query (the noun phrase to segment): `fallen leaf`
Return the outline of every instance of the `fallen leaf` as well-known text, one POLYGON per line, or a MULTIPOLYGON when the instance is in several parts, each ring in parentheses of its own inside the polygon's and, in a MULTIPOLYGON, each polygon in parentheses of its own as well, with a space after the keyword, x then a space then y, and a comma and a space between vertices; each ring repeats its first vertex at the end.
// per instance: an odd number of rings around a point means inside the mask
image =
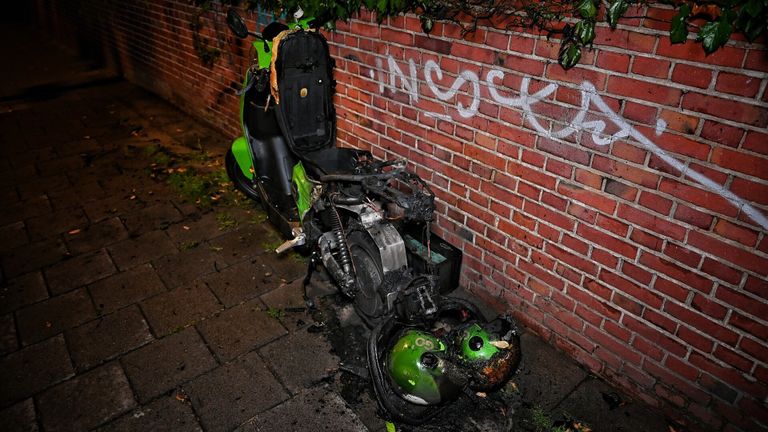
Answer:
POLYGON ((137 198, 136 195, 132 195, 128 198, 131 200, 135 200, 137 198))
POLYGON ((501 340, 497 341, 491 341, 490 343, 497 348, 502 349, 506 349, 510 347, 510 345, 508 342, 501 340))
POLYGON ((476 392, 476 396, 483 398, 486 398, 487 396, 488 395, 484 392, 476 392))
POLYGON ((75 235, 80 233, 82 231, 79 229, 75 229, 68 231, 68 234, 71 235, 75 235))
POLYGON ((190 230, 190 227, 185 225, 184 225, 181 227, 185 230, 190 230))
POLYGON ((50 321, 46 321, 45 323, 45 327, 47 328, 51 328, 52 326, 52 322, 50 321))

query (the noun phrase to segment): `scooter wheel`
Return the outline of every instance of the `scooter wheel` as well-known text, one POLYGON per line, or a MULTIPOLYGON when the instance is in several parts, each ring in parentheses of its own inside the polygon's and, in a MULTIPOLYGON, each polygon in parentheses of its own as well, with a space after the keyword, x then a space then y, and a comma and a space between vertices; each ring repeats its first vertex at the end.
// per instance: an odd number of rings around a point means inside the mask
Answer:
POLYGON ((225 166, 227 174, 230 179, 234 184, 235 187, 242 192, 249 198, 257 202, 260 202, 260 196, 258 191, 252 181, 245 176, 238 165, 231 148, 227 153, 225 159, 225 166))

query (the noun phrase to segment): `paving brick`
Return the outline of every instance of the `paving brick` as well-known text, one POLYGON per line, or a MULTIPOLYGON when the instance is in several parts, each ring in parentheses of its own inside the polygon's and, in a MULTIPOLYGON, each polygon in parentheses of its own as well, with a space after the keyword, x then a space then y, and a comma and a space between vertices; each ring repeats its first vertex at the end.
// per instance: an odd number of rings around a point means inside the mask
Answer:
POLYGON ((222 366, 192 381, 184 387, 206 430, 216 432, 230 430, 259 413, 287 399, 287 394, 256 353, 250 353, 233 362, 222 366))
POLYGON ((518 373, 513 379, 521 390, 523 399, 541 407, 546 410, 552 409, 566 396, 586 377, 586 373, 574 363, 569 361, 563 361, 562 356, 555 349, 541 341, 530 333, 524 333, 521 337, 521 350, 523 354, 523 362, 518 373))
MULTIPOLYGON (((224 233, 219 229, 219 224, 213 211, 202 215, 195 213, 181 222, 168 227, 167 233, 177 246, 188 245, 217 237, 224 233)), ((194 208, 195 212, 198 209, 194 208)))
POLYGON ((279 276, 283 282, 290 282, 300 278, 304 278, 307 271, 307 263, 297 258, 297 255, 289 254, 277 255, 273 251, 262 256, 262 258, 266 264, 275 270, 275 274, 279 276))
POLYGON ((249 225, 245 227, 220 236, 214 239, 209 242, 212 247, 219 250, 219 254, 226 263, 231 265, 247 258, 261 255, 265 253, 263 245, 265 239, 266 231, 261 226, 255 225, 249 225))
POLYGON ((40 343, 27 347, 0 359, 0 380, 3 384, 3 391, 0 391, 0 407, 6 406, 13 402, 26 398, 48 387, 73 375, 73 369, 66 348, 63 336, 56 336, 40 343))
POLYGON ((255 432, 265 430, 276 432, 285 432, 299 430, 308 430, 319 431, 323 430, 344 431, 366 431, 367 429, 354 412, 350 410, 344 401, 339 395, 318 388, 306 391, 300 395, 250 420, 238 428, 237 432, 255 432))
POLYGON ((117 271, 105 249, 102 249, 97 251, 77 256, 73 258, 65 260, 53 266, 44 272, 47 280, 50 292, 54 295, 64 293, 104 278, 111 275, 117 271))
POLYGON ((142 308, 155 335, 161 336, 191 325, 202 319, 212 315, 221 309, 221 305, 204 282, 199 280, 186 285, 156 296, 142 302, 142 308))
POLYGON ((167 202, 148 207, 144 209, 131 213, 123 217, 124 223, 131 235, 141 234, 158 229, 163 230, 167 228, 172 224, 178 222, 182 219, 182 215, 178 211, 171 203, 167 202))
POLYGON ((130 380, 133 385, 139 400, 143 403, 215 367, 216 361, 194 328, 188 328, 182 331, 153 342, 122 357, 121 361, 130 380))
POLYGON ((37 432, 39 429, 36 420, 34 403, 32 399, 27 399, 1 411, 0 412, 0 423, 6 431, 27 432, 37 432))
POLYGON ((284 284, 277 288, 261 296, 261 300, 269 307, 282 310, 282 314, 279 318, 286 328, 291 331, 301 328, 311 322, 311 317, 307 308, 304 298, 303 279, 299 279, 289 284, 284 284))
POLYGON ((244 261, 218 272, 208 274, 202 277, 223 304, 229 307, 267 292, 279 286, 278 279, 273 270, 261 262, 257 257, 252 260, 244 261))
POLYGON ((73 155, 71 156, 61 157, 47 161, 37 162, 37 166, 41 176, 52 175, 50 174, 73 171, 85 167, 85 162, 81 156, 77 155, 73 155))
POLYGON ((113 362, 66 381, 54 387, 37 397, 41 420, 44 430, 48 432, 92 429, 112 419, 136 406, 136 402, 127 379, 119 363, 113 362))
POLYGON ((118 355, 139 347, 153 340, 139 307, 134 305, 109 315, 103 316, 95 320, 65 332, 72 360, 78 370, 88 369, 118 355))
POLYGON ((211 348, 221 360, 226 361, 271 341, 287 333, 285 329, 276 318, 270 317, 259 300, 253 300, 221 312, 218 316, 202 322, 199 326, 201 332, 211 348))
POLYGON ((46 194, 54 210, 58 211, 74 207, 80 207, 84 204, 90 202, 103 199, 108 195, 96 180, 92 180, 86 182, 78 181, 71 187, 47 192, 46 194))
POLYGON ((119 269, 124 270, 140 264, 146 263, 165 255, 176 253, 177 251, 172 242, 163 231, 152 231, 136 238, 125 240, 107 248, 115 263, 119 269))
POLYGON ((28 219, 26 223, 30 237, 33 241, 56 236, 74 229, 82 228, 88 225, 89 221, 82 208, 72 208, 54 212, 49 214, 28 219))
POLYGON ((2 261, 3 270, 8 277, 12 277, 45 267, 61 260, 68 255, 64 242, 59 238, 53 238, 46 240, 30 243, 3 254, 2 261))
POLYGON ((0 316, 0 356, 16 351, 18 347, 18 339, 16 333, 16 329, 13 314, 8 314, 6 315, 0 316))
POLYGON ((26 345, 37 342, 70 328, 91 320, 97 317, 86 288, 82 288, 62 295, 57 296, 16 311, 17 323, 22 343, 26 345))
POLYGON ((0 314, 2 314, 13 311, 19 308, 48 298, 48 295, 41 272, 34 272, 9 280, 8 283, 0 287, 0 314))
POLYGON ((340 359, 335 355, 331 353, 332 347, 322 335, 309 333, 305 329, 296 332, 288 336, 277 340, 263 347, 259 351, 268 362, 279 378, 293 395, 326 378, 338 369, 340 359))
POLYGON ((51 206, 46 196, 39 196, 32 199, 18 202, 11 205, 3 205, 0 209, 0 225, 5 225, 28 219, 45 215, 51 212, 51 206))
POLYGON ((69 250, 72 254, 77 254, 94 251, 128 238, 128 233, 119 218, 113 217, 88 226, 76 232, 68 232, 63 235, 69 250))
POLYGON ((26 232, 26 228, 23 222, 20 221, 0 227, 0 238, 4 240, 0 244, 0 252, 5 252, 13 249, 28 243, 28 238, 26 232))
POLYGON ((107 192, 111 192, 110 196, 104 199, 88 202, 83 204, 83 208, 91 222, 96 222, 119 215, 137 211, 143 208, 145 204, 135 199, 130 199, 131 193, 127 192, 116 194, 107 189, 107 192))
POLYGON ((203 246, 199 246, 191 249, 184 250, 177 254, 169 255, 160 258, 154 261, 153 264, 161 278, 168 288, 173 288, 190 283, 199 276, 209 273, 218 271, 226 265, 220 262, 217 256, 208 248, 203 246))
POLYGON ((16 185, 22 200, 33 199, 42 195, 47 195, 53 191, 60 191, 72 187, 66 175, 62 174, 57 174, 46 178, 46 181, 39 181, 39 178, 27 179, 29 181, 16 185))
MULTIPOLYGON (((667 423, 662 415, 655 414, 640 404, 629 403, 611 410, 603 398, 603 394, 613 393, 615 390, 602 381, 594 378, 586 380, 562 401, 552 412, 551 418, 560 418, 566 415, 578 413, 578 418, 589 419, 589 426, 595 431, 604 431, 629 432, 633 431, 664 432, 668 431, 667 423)), ((632 402, 625 395, 623 401, 632 402)))
POLYGON ((152 296, 167 291, 151 264, 143 264, 129 270, 101 280, 89 286, 89 290, 92 296, 97 309, 100 313, 107 314, 121 308, 141 301, 152 296))
POLYGON ((180 401, 173 395, 162 397, 147 405, 141 407, 98 429, 97 432, 173 431, 203 432, 188 402, 180 401))

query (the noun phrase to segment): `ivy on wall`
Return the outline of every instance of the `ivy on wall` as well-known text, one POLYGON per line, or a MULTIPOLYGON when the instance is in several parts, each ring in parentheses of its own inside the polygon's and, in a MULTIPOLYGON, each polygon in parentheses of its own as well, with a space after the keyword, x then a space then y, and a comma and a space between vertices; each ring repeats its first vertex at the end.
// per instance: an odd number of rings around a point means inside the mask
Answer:
MULTIPOLYGON (((346 1, 324 0, 218 0, 222 4, 239 5, 247 9, 258 9, 291 13, 299 8, 303 9, 306 16, 314 16, 326 28, 333 29, 337 21, 347 21, 363 8, 375 12, 380 21, 388 17, 410 12, 419 15, 423 32, 430 33, 436 21, 453 22, 460 25, 466 33, 474 31, 479 23, 503 29, 532 29, 544 32, 549 36, 559 36, 562 41, 557 60, 563 68, 568 69, 579 63, 583 49, 591 47, 595 37, 595 28, 601 8, 605 8, 604 17, 613 30, 633 5, 667 4, 673 7, 676 13, 669 25, 669 36, 672 43, 687 43, 690 29, 697 30, 696 40, 708 55, 720 48, 736 33, 742 33, 750 43, 765 33, 768 20, 768 0, 664 0, 660 1, 636 0, 404 0, 358 0, 346 1)), ((191 0, 203 10, 208 10, 216 0, 191 0)))

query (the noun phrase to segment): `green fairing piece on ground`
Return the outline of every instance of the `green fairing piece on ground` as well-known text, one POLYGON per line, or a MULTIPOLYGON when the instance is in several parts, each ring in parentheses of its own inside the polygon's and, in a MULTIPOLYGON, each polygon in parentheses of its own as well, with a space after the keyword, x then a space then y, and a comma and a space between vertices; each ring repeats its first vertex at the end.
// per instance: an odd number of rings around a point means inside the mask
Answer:
POLYGON ((393 381, 401 388, 405 395, 411 402, 423 405, 441 403, 442 399, 440 385, 441 378, 447 381, 443 376, 445 372, 443 362, 438 360, 439 355, 433 355, 435 361, 433 365, 425 364, 425 356, 431 353, 444 354, 447 347, 437 338, 431 334, 423 331, 409 330, 395 343, 390 352, 388 366, 393 381))
POLYGON ((473 324, 462 332, 462 338, 460 342, 461 352, 461 358, 468 361, 488 360, 500 350, 491 344, 490 335, 479 324, 473 324))

